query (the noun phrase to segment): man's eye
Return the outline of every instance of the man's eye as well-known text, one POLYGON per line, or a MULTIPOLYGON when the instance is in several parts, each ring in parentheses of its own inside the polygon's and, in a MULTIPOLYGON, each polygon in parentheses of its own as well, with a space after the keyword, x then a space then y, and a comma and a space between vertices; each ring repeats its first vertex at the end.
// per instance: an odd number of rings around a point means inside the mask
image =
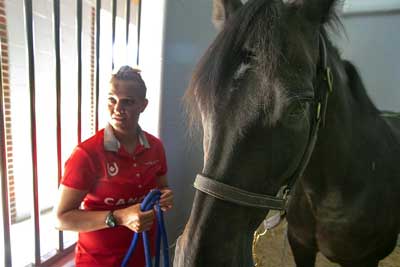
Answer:
POLYGON ((115 104, 116 102, 117 101, 113 98, 108 98, 108 102, 112 104, 115 104))
POLYGON ((125 106, 129 106, 134 104, 135 102, 134 100, 130 99, 123 99, 125 100, 121 100, 121 104, 125 106))

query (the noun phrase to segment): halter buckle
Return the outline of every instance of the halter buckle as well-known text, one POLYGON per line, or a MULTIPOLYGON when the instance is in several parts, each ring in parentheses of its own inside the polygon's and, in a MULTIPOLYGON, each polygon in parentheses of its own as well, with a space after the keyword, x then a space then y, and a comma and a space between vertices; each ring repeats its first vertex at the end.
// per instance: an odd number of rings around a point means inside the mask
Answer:
POLYGON ((332 93, 333 91, 333 77, 332 72, 329 66, 328 68, 327 66, 326 71, 326 78, 328 85, 328 89, 329 93, 332 93))

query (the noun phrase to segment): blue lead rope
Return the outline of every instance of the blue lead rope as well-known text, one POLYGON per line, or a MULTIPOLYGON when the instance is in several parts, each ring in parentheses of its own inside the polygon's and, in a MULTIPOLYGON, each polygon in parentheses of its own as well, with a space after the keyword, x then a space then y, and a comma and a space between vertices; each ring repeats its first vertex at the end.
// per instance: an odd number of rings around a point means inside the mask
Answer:
MULTIPOLYGON (((161 194, 160 190, 151 190, 144 199, 140 206, 141 211, 148 211, 156 207, 157 221, 156 247, 155 267, 159 267, 160 261, 160 253, 161 241, 163 245, 163 252, 164 266, 169 267, 169 260, 168 243, 167 236, 164 223, 163 212, 160 207, 159 202, 161 194)), ((142 235, 145 253, 146 263, 146 267, 152 267, 150 247, 150 242, 146 231, 141 233, 142 235)), ((127 264, 132 254, 136 247, 139 237, 140 233, 135 233, 130 246, 122 262, 121 267, 126 267, 127 264)))

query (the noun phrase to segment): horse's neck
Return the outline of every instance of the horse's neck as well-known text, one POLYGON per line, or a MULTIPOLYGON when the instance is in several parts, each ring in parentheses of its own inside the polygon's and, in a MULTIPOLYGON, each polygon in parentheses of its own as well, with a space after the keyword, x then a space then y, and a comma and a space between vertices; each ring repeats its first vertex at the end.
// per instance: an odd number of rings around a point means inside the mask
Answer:
MULTIPOLYGON (((320 190, 322 186, 344 186, 349 183, 349 173, 357 171, 356 168, 365 168, 369 167, 373 168, 374 163, 374 159, 371 153, 367 153, 368 144, 376 144, 379 140, 379 136, 377 132, 383 120, 377 114, 375 108, 366 106, 373 103, 368 103, 369 97, 365 95, 356 96, 358 90, 359 94, 364 89, 360 79, 357 73, 349 73, 348 68, 344 68, 346 63, 341 62, 338 58, 331 58, 334 76, 334 90, 329 98, 326 117, 326 124, 320 128, 317 142, 315 148, 305 175, 305 184, 309 186, 317 186, 320 190), (359 88, 351 88, 354 86, 362 86, 359 88)), ((367 177, 351 177, 356 184, 358 179, 363 179, 367 177)))

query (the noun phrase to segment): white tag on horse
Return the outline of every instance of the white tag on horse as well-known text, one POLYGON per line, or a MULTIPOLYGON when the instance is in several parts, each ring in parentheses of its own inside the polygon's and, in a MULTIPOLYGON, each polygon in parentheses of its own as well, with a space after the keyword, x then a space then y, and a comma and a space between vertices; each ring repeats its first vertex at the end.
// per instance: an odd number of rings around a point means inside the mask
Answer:
POLYGON ((270 230, 274 228, 279 225, 282 220, 284 216, 279 212, 270 217, 265 219, 264 222, 264 227, 266 230, 270 230))

